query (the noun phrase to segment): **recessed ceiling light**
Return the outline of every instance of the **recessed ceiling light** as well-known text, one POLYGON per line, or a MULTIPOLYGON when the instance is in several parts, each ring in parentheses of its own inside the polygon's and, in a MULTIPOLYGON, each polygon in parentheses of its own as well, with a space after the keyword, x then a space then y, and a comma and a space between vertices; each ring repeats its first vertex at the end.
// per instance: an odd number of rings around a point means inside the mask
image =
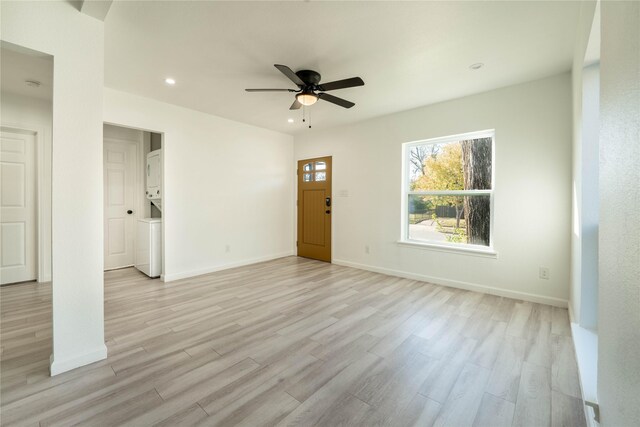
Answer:
POLYGON ((286 121, 288 121, 288 123, 293 123, 294 121, 294 119, 290 118, 286 121))
POLYGON ((25 84, 30 87, 37 88, 41 86, 41 82, 40 82, 36 80, 25 80, 25 84))
POLYGON ((471 65, 468 67, 472 70, 477 70, 483 67, 485 65, 482 63, 475 63, 471 65))
POLYGON ((166 78, 165 81, 168 85, 175 85, 176 81, 172 78, 166 78))

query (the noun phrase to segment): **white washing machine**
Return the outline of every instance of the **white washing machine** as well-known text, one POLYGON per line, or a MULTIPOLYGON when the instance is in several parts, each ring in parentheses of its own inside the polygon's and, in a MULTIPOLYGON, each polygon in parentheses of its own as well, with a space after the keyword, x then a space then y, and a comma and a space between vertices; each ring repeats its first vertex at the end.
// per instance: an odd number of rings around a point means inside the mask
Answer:
POLYGON ((146 218, 144 219, 139 219, 137 225, 137 247, 135 263, 136 268, 150 277, 154 278, 161 276, 162 266, 162 256, 161 252, 162 248, 162 219, 158 218, 146 218))

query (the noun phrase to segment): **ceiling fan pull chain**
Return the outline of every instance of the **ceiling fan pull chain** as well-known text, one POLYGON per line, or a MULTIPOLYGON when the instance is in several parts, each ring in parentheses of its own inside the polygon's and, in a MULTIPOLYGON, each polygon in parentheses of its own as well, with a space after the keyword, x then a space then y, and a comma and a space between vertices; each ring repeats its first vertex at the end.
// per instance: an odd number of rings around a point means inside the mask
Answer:
POLYGON ((309 120, 309 124, 308 126, 310 130, 311 128, 311 112, 309 112, 308 115, 309 120))
POLYGON ((303 115, 303 124, 306 121, 305 118, 306 107, 303 105, 302 111, 303 115))

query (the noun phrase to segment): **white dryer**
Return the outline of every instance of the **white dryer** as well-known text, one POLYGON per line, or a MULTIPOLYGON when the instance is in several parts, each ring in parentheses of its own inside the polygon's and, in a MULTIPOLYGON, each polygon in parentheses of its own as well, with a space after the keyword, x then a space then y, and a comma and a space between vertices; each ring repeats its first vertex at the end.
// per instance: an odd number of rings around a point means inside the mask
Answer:
POLYGON ((139 219, 137 225, 137 246, 135 264, 136 268, 150 277, 154 278, 161 276, 162 266, 162 219, 158 218, 147 218, 143 219, 139 219))

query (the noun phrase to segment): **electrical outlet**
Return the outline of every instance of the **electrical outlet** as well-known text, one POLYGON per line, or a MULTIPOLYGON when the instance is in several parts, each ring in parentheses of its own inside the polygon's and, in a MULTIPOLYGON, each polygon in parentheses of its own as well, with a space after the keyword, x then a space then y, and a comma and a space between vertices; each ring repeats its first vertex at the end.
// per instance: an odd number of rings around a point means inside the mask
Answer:
POLYGON ((365 245, 365 253, 368 254, 370 253, 370 249, 369 245, 365 245))
POLYGON ((231 247, 228 243, 225 247, 225 251, 226 253, 230 253, 231 251, 231 247))
POLYGON ((550 273, 549 268, 545 267, 539 267, 539 277, 540 279, 549 280, 550 276, 550 273))

